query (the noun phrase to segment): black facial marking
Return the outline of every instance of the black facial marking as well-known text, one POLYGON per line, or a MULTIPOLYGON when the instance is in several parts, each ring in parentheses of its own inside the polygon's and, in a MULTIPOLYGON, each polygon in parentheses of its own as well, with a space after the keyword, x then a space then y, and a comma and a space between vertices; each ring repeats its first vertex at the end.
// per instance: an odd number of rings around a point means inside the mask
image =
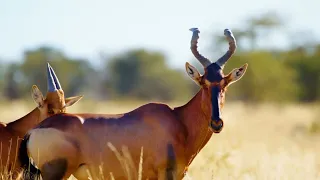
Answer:
POLYGON ((220 119, 220 112, 219 99, 220 91, 220 87, 214 86, 211 89, 211 98, 212 110, 212 114, 211 119, 215 121, 219 121, 220 119))
MULTIPOLYGON (((212 109, 211 120, 214 121, 220 121, 220 107, 219 100, 220 96, 221 88, 220 86, 211 86, 211 90, 210 88, 211 94, 211 101, 212 109)), ((221 67, 215 63, 213 63, 206 68, 207 74, 206 79, 212 83, 219 83, 223 78, 221 67)), ((215 128, 214 131, 216 131, 215 128)))
POLYGON ((221 67, 215 63, 213 63, 207 67, 207 75, 206 79, 211 82, 220 82, 223 78, 221 72, 221 67))

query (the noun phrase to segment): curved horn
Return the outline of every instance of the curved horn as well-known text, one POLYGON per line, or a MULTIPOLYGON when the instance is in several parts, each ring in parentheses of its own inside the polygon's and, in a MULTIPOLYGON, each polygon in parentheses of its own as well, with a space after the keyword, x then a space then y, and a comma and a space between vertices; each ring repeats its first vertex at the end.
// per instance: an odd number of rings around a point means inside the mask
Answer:
POLYGON ((48 92, 53 92, 57 91, 57 90, 53 77, 52 72, 50 68, 51 68, 48 62, 47 64, 47 86, 48 92))
POLYGON ((205 68, 211 64, 212 62, 208 59, 203 56, 198 52, 197 45, 199 37, 199 35, 197 35, 201 32, 197 29, 199 28, 190 28, 192 29, 188 29, 193 32, 193 34, 191 40, 191 46, 190 48, 193 54, 203 66, 205 68))
POLYGON ((57 89, 60 90, 61 88, 60 82, 59 81, 52 67, 49 65, 53 78, 54 81, 57 89))
POLYGON ((224 35, 225 35, 229 43, 229 50, 220 58, 216 61, 216 65, 217 64, 222 68, 231 57, 234 53, 236 49, 236 42, 235 38, 233 34, 230 29, 225 29, 224 31, 224 35))

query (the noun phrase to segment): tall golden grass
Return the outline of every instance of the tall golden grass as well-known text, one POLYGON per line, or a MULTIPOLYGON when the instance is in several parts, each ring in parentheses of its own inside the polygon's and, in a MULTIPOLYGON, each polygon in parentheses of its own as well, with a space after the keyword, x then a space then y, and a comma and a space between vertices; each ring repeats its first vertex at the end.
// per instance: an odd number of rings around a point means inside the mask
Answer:
MULTIPOLYGON (((208 143, 197 156, 191 165, 188 174, 190 178, 195 180, 224 179, 222 180, 232 179, 249 180, 254 179, 265 180, 278 179, 285 180, 306 179, 311 180, 316 179, 320 179, 320 134, 320 116, 320 106, 314 105, 279 105, 263 104, 251 106, 241 103, 231 102, 227 102, 223 110, 223 115, 225 123, 225 129, 219 134, 214 134, 208 143)), ((69 108, 69 112, 115 113, 120 113, 129 111, 146 102, 99 102, 99 103, 82 100, 80 102, 69 108)), ((0 110, 2 117, 1 121, 10 121, 18 118, 31 111, 34 104, 23 102, 15 102, 7 104, 0 104, 0 110)), ((172 107, 183 104, 175 102, 176 103, 167 103, 172 107)), ((108 171, 103 173, 109 175, 108 171)))

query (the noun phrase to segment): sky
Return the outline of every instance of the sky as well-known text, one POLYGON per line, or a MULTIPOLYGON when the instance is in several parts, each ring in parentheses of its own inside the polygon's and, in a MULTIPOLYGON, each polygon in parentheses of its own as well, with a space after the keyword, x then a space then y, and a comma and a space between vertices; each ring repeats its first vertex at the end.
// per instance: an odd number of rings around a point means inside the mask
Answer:
MULTIPOLYGON (((113 55, 132 48, 146 48, 150 50, 158 50, 165 53, 172 66, 183 67, 186 61, 190 61, 193 57, 189 48, 191 35, 189 28, 198 27, 200 31, 199 49, 204 55, 208 50, 210 43, 210 37, 213 31, 222 32, 226 28, 239 27, 244 26, 246 17, 257 16, 261 13, 269 11, 277 11, 286 18, 287 22, 285 29, 293 32, 305 30, 312 32, 316 38, 320 38, 319 8, 320 0, 227 0, 223 1, 213 0, 161 0, 156 1, 152 0, 86 0, 0 0, 0 59, 10 61, 22 59, 23 50, 36 48, 42 45, 48 45, 60 49, 67 55, 73 57, 86 57, 95 65, 101 64, 98 57, 100 50, 113 55)), ((270 37, 264 42, 270 46, 286 46, 286 41, 276 33, 274 37, 270 37)), ((295 38, 305 38, 299 36, 295 38)))

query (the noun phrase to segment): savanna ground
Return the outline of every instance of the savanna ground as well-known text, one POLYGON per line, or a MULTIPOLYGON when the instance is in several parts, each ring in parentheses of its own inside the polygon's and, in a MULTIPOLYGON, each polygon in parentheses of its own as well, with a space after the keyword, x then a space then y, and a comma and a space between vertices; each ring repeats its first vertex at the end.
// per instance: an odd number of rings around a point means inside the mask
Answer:
MULTIPOLYGON (((224 130, 219 134, 214 134, 209 142, 194 160, 189 169, 189 174, 192 179, 206 180, 213 179, 225 180, 230 179, 242 179, 249 180, 253 179, 266 180, 277 179, 286 180, 305 179, 307 180, 320 179, 320 105, 272 105, 268 104, 252 105, 246 105, 242 103, 231 102, 227 102, 223 111, 223 115, 225 123, 224 130)), ((68 110, 71 112, 119 113, 129 111, 144 103, 145 102, 137 102, 131 103, 123 102, 95 103, 82 100, 68 110)), ((4 105, 0 105, 0 111, 2 116, 2 120, 7 121, 19 118, 31 110, 36 105, 23 102, 15 102, 4 105)), ((181 105, 181 103, 169 103, 170 106, 181 105)))

